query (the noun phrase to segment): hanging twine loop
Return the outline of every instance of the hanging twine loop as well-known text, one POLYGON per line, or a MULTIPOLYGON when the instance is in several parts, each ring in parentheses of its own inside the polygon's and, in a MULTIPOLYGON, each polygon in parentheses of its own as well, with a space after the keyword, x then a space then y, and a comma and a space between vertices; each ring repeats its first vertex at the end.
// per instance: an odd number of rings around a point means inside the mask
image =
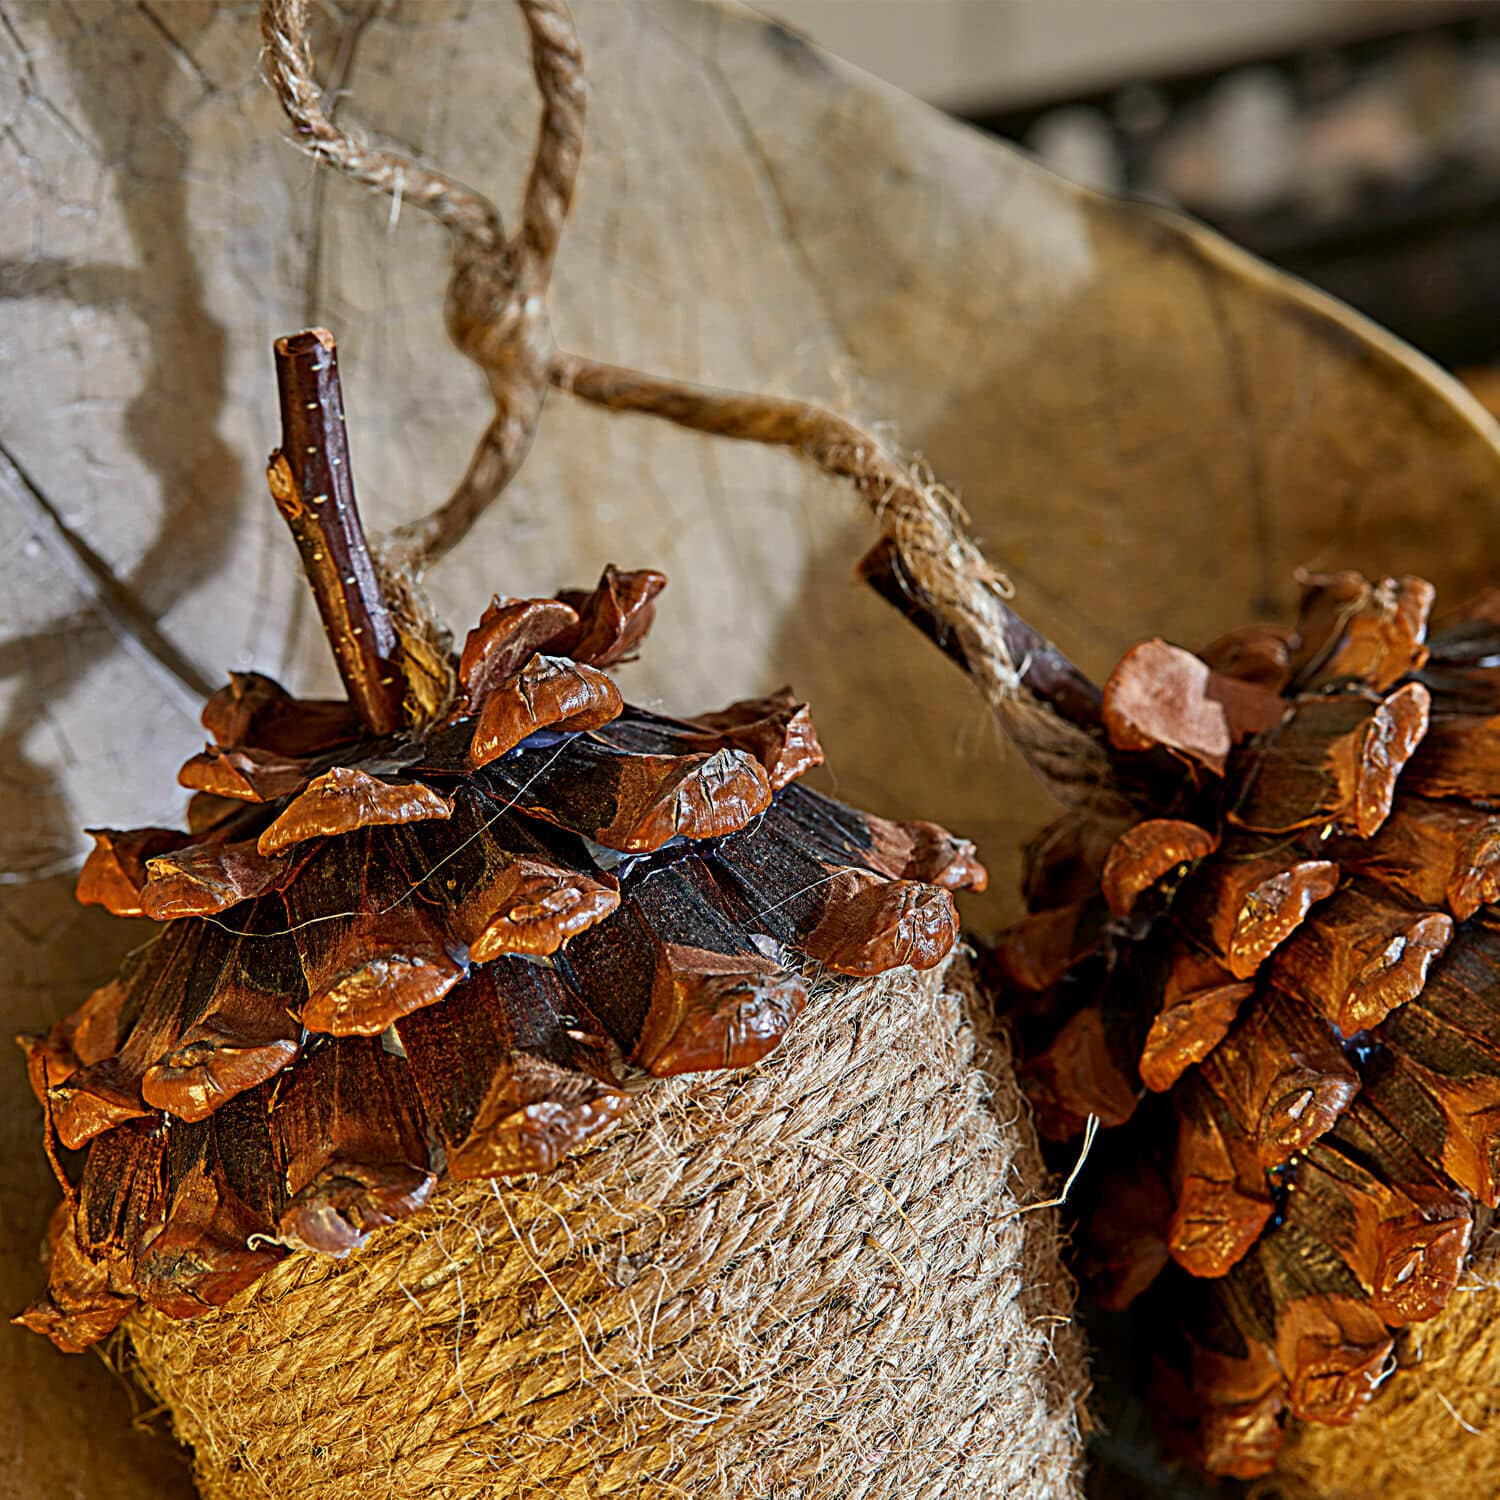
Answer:
MULTIPOLYGON (((566 0, 517 0, 528 30, 542 110, 517 233, 507 237, 498 210, 482 193, 328 118, 315 82, 306 31, 306 0, 263 0, 263 70, 306 150, 352 179, 423 208, 447 228, 453 243, 453 268, 446 304, 446 325, 454 344, 484 372, 495 408, 459 486, 437 510, 395 530, 386 540, 385 567, 412 580, 458 544, 501 493, 529 452, 549 389, 556 388, 613 411, 652 415, 699 432, 788 449, 832 476, 851 482, 894 549, 903 574, 960 652, 977 688, 1024 755, 1062 802, 1110 814, 1121 805, 1097 735, 1053 711, 1027 680, 1028 662, 1011 647, 1019 626, 1027 638, 1039 640, 1009 608, 1010 584, 966 534, 961 508, 949 493, 875 434, 828 408, 797 400, 707 387, 603 363, 557 347, 546 308, 550 278, 576 184, 585 136, 586 90, 582 49, 566 0)), ((417 620, 405 625, 431 643, 441 634, 417 620)))

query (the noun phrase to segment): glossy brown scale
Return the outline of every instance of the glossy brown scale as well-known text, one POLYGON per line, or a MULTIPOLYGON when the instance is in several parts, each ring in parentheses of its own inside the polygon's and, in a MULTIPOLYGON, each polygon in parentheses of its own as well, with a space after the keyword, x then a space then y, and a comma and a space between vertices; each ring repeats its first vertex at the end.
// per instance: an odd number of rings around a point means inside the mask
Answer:
POLYGON ((1220 1277, 1245 1256, 1273 1215, 1272 1196, 1256 1141, 1250 1136, 1237 1112, 1196 1072, 1184 1080, 1177 1103, 1177 1142, 1172 1174, 1174 1208, 1166 1236, 1171 1257, 1194 1276, 1220 1277))
POLYGON ((1257 748, 1243 792, 1228 811, 1231 822, 1253 832, 1284 835, 1305 828, 1327 828, 1368 838, 1378 830, 1391 810, 1396 780, 1427 731, 1430 694, 1418 683, 1410 683, 1380 700, 1349 692, 1297 699, 1284 723, 1257 748))
POLYGON ((1340 1426, 1353 1420, 1376 1393, 1393 1348, 1392 1335, 1339 1255, 1290 1221, 1266 1234, 1255 1250, 1276 1311, 1275 1350, 1286 1379, 1289 1409, 1295 1417, 1340 1426))
POLYGON ((1177 1421, 1175 1448, 1215 1472, 1237 1478, 1251 1478, 1268 1470, 1281 1446, 1287 1399, 1286 1381, 1275 1351, 1273 1297, 1258 1266, 1239 1265, 1225 1277, 1186 1288, 1172 1287, 1175 1306, 1185 1328, 1186 1367, 1179 1376, 1159 1364, 1155 1396, 1177 1421))
POLYGON ((100 905, 117 917, 142 916, 141 893, 147 879, 147 863, 152 857, 167 854, 193 842, 191 834, 175 829, 145 828, 136 830, 89 829, 95 842, 79 875, 75 892, 80 903, 100 905))
POLYGON ((335 767, 312 781, 291 800, 260 835, 256 844, 257 853, 267 857, 283 854, 299 844, 318 838, 335 837, 373 826, 397 825, 451 817, 451 803, 420 781, 398 783, 386 781, 355 768, 335 767))
POLYGON ((134 1295, 111 1288, 108 1262, 85 1255, 78 1243, 73 1205, 65 1200, 59 1203, 49 1221, 45 1257, 50 1287, 57 1290, 57 1300, 50 1290, 36 1299, 13 1321, 50 1339, 63 1353, 77 1353, 110 1335, 139 1305, 134 1295))
MULTIPOLYGON (((761 951, 728 916, 710 873, 701 860, 690 858, 647 875, 632 885, 628 898, 653 937, 651 1002, 630 1060, 660 1076, 717 1067, 746 1067, 761 1059, 775 1047, 805 1005, 807 990, 804 980, 761 951)), ((806 952, 815 957, 816 928, 805 940, 806 952)))
POLYGON ((1248 736, 1270 730, 1280 722, 1286 710, 1279 696, 1267 689, 1216 673, 1195 654, 1158 639, 1136 646, 1115 668, 1103 692, 1103 721, 1111 745, 1122 751, 1166 750, 1194 766, 1222 776, 1232 746, 1248 736))
POLYGON ((58 1020, 46 1033, 24 1034, 17 1039, 26 1057, 29 1081, 39 1103, 48 1104, 49 1091, 82 1068, 106 1059, 117 1051, 124 1027, 132 1023, 139 1006, 125 985, 116 978, 92 993, 78 1010, 58 1020))
POLYGON ((140 893, 140 913, 160 922, 182 917, 212 916, 282 888, 297 875, 301 861, 264 854, 254 839, 241 841, 194 844, 147 861, 147 880, 140 893))
POLYGON ((809 954, 840 973, 867 974, 904 964, 929 968, 949 952, 958 934, 952 901, 944 888, 917 881, 892 880, 870 868, 871 848, 839 833, 836 821, 810 793, 801 792, 789 805, 780 803, 753 827, 713 848, 711 862, 746 909, 746 921, 782 943, 802 935, 809 954))
POLYGON ((355 742, 362 735, 361 723, 348 701, 297 699, 271 678, 258 673, 230 673, 230 682, 207 700, 200 719, 217 744, 230 750, 254 745, 264 752, 298 759, 355 742))
POLYGON ((1452 1189, 1443 1199, 1433 1195, 1416 1201, 1366 1162, 1356 1150, 1340 1150, 1340 1141, 1330 1138, 1311 1146, 1297 1167, 1294 1190, 1289 1193, 1286 1222, 1317 1242, 1336 1251, 1359 1282, 1375 1314, 1390 1328, 1435 1317, 1452 1295, 1464 1265, 1472 1229, 1472 1207, 1463 1193, 1452 1189))
POLYGON ((194 999, 194 1016, 166 1050, 149 1063, 142 1076, 141 1091, 145 1103, 187 1122, 205 1119, 228 1100, 281 1072, 298 1055, 304 1030, 300 1016, 308 991, 295 942, 284 930, 284 907, 275 900, 242 907, 235 915, 233 932, 219 931, 227 941, 221 960, 196 966, 192 982, 205 992, 194 999))
POLYGON ((649 853, 676 837, 699 839, 717 838, 740 829, 770 805, 771 793, 765 770, 745 752, 726 749, 683 756, 639 754, 620 750, 598 735, 577 734, 556 743, 523 744, 482 771, 480 779, 493 796, 532 816, 625 853, 649 853))
POLYGON ((461 1179, 553 1170, 565 1156, 611 1126, 627 1107, 627 1096, 620 1090, 605 1029, 552 970, 511 957, 481 968, 456 989, 441 1009, 415 1012, 397 1023, 396 1030, 424 1109, 444 1148, 447 1173, 461 1179))
POLYGON ((1493 1041, 1475 1039, 1471 1031, 1450 1021, 1443 1015, 1417 1003, 1398 1012, 1380 1031, 1402 1092, 1416 1092, 1442 1121, 1441 1164, 1448 1177, 1489 1207, 1500 1206, 1500 1052, 1493 1041))
POLYGON ((471 962, 487 962, 508 953, 544 957, 555 952, 567 941, 606 918, 619 904, 618 882, 611 873, 592 870, 582 841, 544 823, 506 817, 504 805, 469 784, 455 790, 451 823, 409 829, 397 843, 397 854, 417 898, 441 909, 446 930, 467 949, 471 962))
POLYGON ((1428 581, 1409 575, 1372 581, 1353 571, 1333 574, 1303 574, 1300 579, 1303 594, 1297 638, 1288 662, 1298 691, 1358 680, 1380 693, 1424 666, 1430 653, 1425 638, 1436 591, 1428 581))
POLYGON ((470 707, 478 703, 487 692, 514 676, 529 659, 578 626, 578 613, 559 599, 518 599, 495 597, 466 639, 458 666, 458 677, 470 707))
POLYGON ((280 1238, 288 1245, 340 1255, 358 1246, 374 1229, 406 1217, 426 1200, 433 1185, 423 1116, 408 1063, 372 1037, 335 1037, 309 1048, 278 1084, 269 1103, 269 1133, 275 1166, 280 1238))
POLYGON ((248 746, 230 749, 219 746, 211 746, 184 763, 178 774, 178 784, 191 790, 229 799, 257 803, 264 803, 299 792, 310 780, 307 762, 248 746))
POLYGON ((463 975, 463 958, 451 950, 446 930, 426 906, 415 900, 407 874, 396 862, 381 858, 369 832, 327 841, 305 866, 302 879, 284 895, 291 932, 301 959, 308 997, 300 1015, 308 1030, 344 1035, 376 1036, 400 1016, 440 1000, 463 975), (338 892, 337 920, 329 920, 327 893, 338 892))
POLYGON ((1151 819, 1132 826, 1113 844, 1100 873, 1100 884, 1107 906, 1116 917, 1129 916, 1139 898, 1170 875, 1187 875, 1193 866, 1219 846, 1218 836, 1196 824, 1179 819, 1151 819))
POLYGON ((132 1275, 140 1296, 170 1316, 188 1318, 220 1304, 255 1280, 286 1253, 273 1239, 279 1196, 267 1110, 267 1090, 243 1093, 197 1123, 173 1125, 168 1131, 164 1162, 166 1204, 162 1228, 136 1252, 132 1275))
POLYGON ((228 941, 211 928, 173 928, 128 963, 122 978, 131 995, 129 1022, 121 1027, 118 1048, 92 1065, 81 1068, 48 1091, 53 1124, 62 1143, 71 1150, 126 1121, 151 1115, 151 1109, 142 1098, 141 1085, 145 1070, 172 1048, 205 1000, 205 981, 227 951, 228 941))
POLYGON ((1190 1066, 1205 1059, 1227 1035, 1246 1000, 1254 993, 1254 983, 1238 979, 1217 960, 1180 943, 1170 954, 1168 974, 1162 988, 1162 1004, 1152 1023, 1141 1053, 1140 1074, 1146 1087, 1158 1093, 1170 1089, 1190 1066))
POLYGON ((1317 902, 1327 899, 1338 888, 1339 868, 1327 859, 1305 857, 1296 846, 1285 841, 1233 839, 1225 845, 1221 858, 1208 862, 1187 881, 1172 906, 1171 918, 1181 931, 1203 946, 1236 979, 1250 979, 1271 954, 1294 932, 1317 902))
POLYGON ((988 874, 977 857, 973 844, 930 822, 896 822, 864 814, 803 787, 793 787, 778 803, 778 811, 801 841, 832 859, 841 859, 891 878, 926 882, 950 889, 985 889, 988 874))
POLYGON ((1325 852, 1347 870, 1387 887, 1391 892, 1419 907, 1444 907, 1460 923, 1500 896, 1500 817, 1459 804, 1403 795, 1378 833, 1370 840, 1342 839, 1325 844, 1325 852))
POLYGON ((558 601, 572 608, 578 617, 578 625, 561 633, 552 644, 557 651, 597 667, 608 667, 628 659, 648 632, 655 617, 655 600, 669 581, 664 573, 652 569, 622 570, 608 564, 593 590, 562 590, 558 601))
POLYGON ((620 714, 623 704, 617 688, 603 672, 572 659, 535 654, 512 676, 486 691, 479 701, 477 721, 469 751, 469 761, 476 769, 495 761, 539 730, 580 731, 598 729, 620 714))
POLYGON ((1500 772, 1496 768, 1500 758, 1500 713, 1483 715, 1469 714, 1439 717, 1411 766, 1411 790, 1434 798, 1457 798, 1486 804, 1500 799, 1500 772))
POLYGON ((627 886, 620 916, 633 936, 627 946, 610 927, 586 935, 569 947, 562 968, 567 981, 605 1025, 631 1063, 659 1075, 727 1066, 748 1066, 771 1050, 804 1006, 807 987, 801 977, 784 969, 731 917, 728 903, 701 862, 691 858, 644 873, 627 886))
POLYGON ((1253 683, 1280 694, 1285 689, 1292 676, 1292 657, 1299 644, 1298 632, 1270 622, 1257 622, 1229 631, 1196 653, 1215 672, 1241 681, 1253 683))
MULTIPOLYGON (((135 1260, 140 1247, 161 1230, 169 1204, 166 1157, 168 1126, 161 1118, 139 1118, 103 1134, 89 1149, 79 1184, 73 1231, 82 1255, 106 1271, 112 1291, 136 1296, 135 1260)), ((51 1288, 55 1300, 61 1291, 64 1307, 68 1288, 65 1284, 51 1288)))
POLYGON ((1446 912, 1423 910, 1389 898, 1379 887, 1353 879, 1333 895, 1313 908, 1292 939, 1275 954, 1266 972, 1277 987, 1323 1015, 1344 1037, 1377 1027, 1389 1013, 1422 993, 1432 965, 1453 938, 1454 922, 1446 912))
POLYGON ((602 737, 619 747, 645 753, 689 754, 722 748, 743 750, 757 760, 765 770, 773 791, 780 791, 807 771, 823 763, 824 757, 806 704, 799 703, 787 688, 766 698, 739 701, 716 713, 703 714, 692 720, 673 720, 632 707, 605 729, 602 737))

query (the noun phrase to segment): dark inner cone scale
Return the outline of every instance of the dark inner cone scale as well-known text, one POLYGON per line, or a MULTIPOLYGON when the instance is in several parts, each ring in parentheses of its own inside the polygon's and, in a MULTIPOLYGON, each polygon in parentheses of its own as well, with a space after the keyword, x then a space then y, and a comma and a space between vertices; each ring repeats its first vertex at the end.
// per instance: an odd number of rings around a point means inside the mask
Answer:
MULTIPOLYGON (((633 653, 649 627, 664 575, 607 568, 596 588, 539 599, 496 598, 451 664, 455 691, 431 722, 388 724, 401 705, 397 647, 339 653, 350 701, 300 701, 260 674, 235 675, 202 713, 212 742, 179 773, 191 796, 186 829, 96 830, 78 898, 159 926, 111 981, 43 1035, 22 1038, 65 1198, 51 1221, 49 1292, 19 1320, 73 1350, 107 1335, 140 1301, 184 1319, 224 1302, 296 1247, 340 1255, 423 1205, 437 1180, 545 1172, 608 1130, 654 1077, 752 1066, 776 1047, 805 1006, 809 972, 859 976, 940 964, 958 937, 951 891, 985 882, 971 845, 928 823, 897 823, 861 813, 796 784, 823 757, 806 708, 786 691, 690 719, 626 706, 607 669, 633 653)), ((278 344, 279 361, 306 356, 316 399, 290 404, 328 417, 319 441, 346 455, 328 336, 307 334, 278 344)), ((302 530, 333 513, 332 501, 275 454, 271 485, 307 557, 327 558, 302 530)), ((350 565, 318 597, 331 633, 375 608, 373 575, 350 565)), ((357 558, 363 546, 349 490, 339 540, 357 558)))

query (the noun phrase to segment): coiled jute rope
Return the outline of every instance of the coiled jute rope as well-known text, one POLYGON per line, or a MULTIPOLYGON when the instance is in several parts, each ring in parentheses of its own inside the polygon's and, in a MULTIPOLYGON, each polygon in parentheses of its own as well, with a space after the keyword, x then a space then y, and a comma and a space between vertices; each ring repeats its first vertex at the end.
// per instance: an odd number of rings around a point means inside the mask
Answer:
POLYGON ((1005 1054, 980 1017, 965 961, 937 973, 818 983, 805 1016, 776 1053, 749 1073, 672 1080, 652 1088, 612 1134, 549 1178, 446 1185, 430 1209, 376 1236, 344 1262, 299 1251, 225 1307, 183 1324, 149 1312, 129 1324, 141 1372, 194 1450, 201 1489, 214 1500, 266 1497, 682 1496, 774 1500, 1050 1500, 1075 1493, 1083 1362, 1051 1212, 1027 1212, 1045 1193, 1045 1176, 1005 1054))

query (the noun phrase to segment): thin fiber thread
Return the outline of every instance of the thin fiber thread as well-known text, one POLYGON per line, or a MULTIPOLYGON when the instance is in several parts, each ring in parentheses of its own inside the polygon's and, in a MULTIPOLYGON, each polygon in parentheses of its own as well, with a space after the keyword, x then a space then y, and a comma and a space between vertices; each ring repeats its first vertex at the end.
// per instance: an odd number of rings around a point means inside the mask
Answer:
POLYGON ((1055 1210, 1020 1211, 1043 1196, 1046 1178, 1003 1047, 984 1030, 964 961, 941 973, 817 984, 804 1018, 770 1059, 744 1075, 674 1080, 655 1086, 604 1142, 547 1179, 445 1185, 430 1207, 342 1262, 297 1252, 230 1304, 184 1324, 147 1311, 129 1325, 142 1376, 174 1413, 178 1434, 195 1448, 200 1486, 212 1500, 267 1496, 752 1496, 775 1500, 969 1500, 1076 1495, 1083 1347, 1069 1320, 1073 1290, 1059 1264, 1055 1210))
POLYGON ((1441 1497, 1483 1500, 1500 1494, 1500 1234, 1492 1234, 1465 1273, 1447 1308, 1433 1320, 1406 1328, 1399 1351, 1400 1365, 1374 1402, 1349 1427, 1298 1426, 1289 1436, 1277 1478, 1268 1485, 1268 1493, 1289 1500, 1422 1500, 1441 1497))

